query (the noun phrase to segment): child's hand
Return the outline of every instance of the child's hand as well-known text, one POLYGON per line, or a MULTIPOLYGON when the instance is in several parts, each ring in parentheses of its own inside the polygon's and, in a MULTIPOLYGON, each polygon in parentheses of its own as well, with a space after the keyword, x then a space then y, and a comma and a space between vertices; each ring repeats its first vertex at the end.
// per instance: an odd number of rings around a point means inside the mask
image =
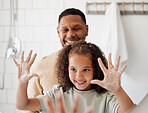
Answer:
POLYGON ((101 59, 99 58, 98 60, 100 67, 102 70, 104 74, 104 78, 101 82, 101 80, 92 80, 91 83, 93 84, 97 84, 102 87, 110 91, 117 91, 120 87, 121 89, 121 83, 120 79, 121 75, 124 71, 126 67, 126 65, 124 65, 122 69, 120 70, 122 71, 118 71, 120 59, 120 56, 118 56, 117 62, 115 68, 112 64, 111 59, 111 52, 108 57, 108 68, 107 70, 103 63, 101 59))
POLYGON ((13 57, 14 62, 18 68, 18 79, 20 82, 24 82, 27 83, 33 76, 37 76, 37 74, 30 74, 30 68, 34 61, 37 55, 36 52, 32 58, 31 60, 32 50, 30 50, 29 54, 26 60, 24 62, 24 51, 22 52, 21 57, 21 62, 19 65, 17 62, 13 57))

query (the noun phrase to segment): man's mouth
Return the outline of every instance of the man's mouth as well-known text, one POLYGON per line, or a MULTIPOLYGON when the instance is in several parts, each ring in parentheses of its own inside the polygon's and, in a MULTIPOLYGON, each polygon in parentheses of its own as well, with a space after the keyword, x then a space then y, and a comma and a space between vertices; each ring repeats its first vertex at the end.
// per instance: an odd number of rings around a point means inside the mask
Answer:
POLYGON ((76 42, 78 41, 65 41, 65 44, 68 45, 72 45, 76 42))

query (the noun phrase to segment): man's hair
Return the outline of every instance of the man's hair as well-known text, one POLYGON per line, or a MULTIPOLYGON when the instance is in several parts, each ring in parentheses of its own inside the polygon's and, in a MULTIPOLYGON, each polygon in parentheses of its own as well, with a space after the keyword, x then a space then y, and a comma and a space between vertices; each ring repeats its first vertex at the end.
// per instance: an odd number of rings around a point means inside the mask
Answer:
POLYGON ((86 24, 86 19, 84 13, 78 9, 73 8, 69 8, 65 10, 59 15, 58 23, 60 23, 61 18, 68 15, 79 15, 81 17, 85 24, 86 24))
MULTIPOLYGON (((103 52, 101 51, 99 47, 94 44, 85 42, 86 41, 81 41, 77 41, 76 44, 72 45, 68 45, 64 47, 63 48, 58 55, 57 62, 55 66, 55 73, 58 79, 59 84, 63 87, 64 91, 69 91, 70 88, 75 87, 73 83, 70 81, 68 68, 69 64, 69 58, 76 54, 77 55, 82 55, 86 56, 92 61, 93 71, 93 79, 103 80, 104 79, 104 75, 98 63, 98 58, 102 58, 101 59, 106 68, 108 68, 107 61, 105 57, 103 52)), ((107 90, 97 85, 93 84, 92 83, 91 88, 94 89, 99 93, 103 93, 107 91, 107 90)))

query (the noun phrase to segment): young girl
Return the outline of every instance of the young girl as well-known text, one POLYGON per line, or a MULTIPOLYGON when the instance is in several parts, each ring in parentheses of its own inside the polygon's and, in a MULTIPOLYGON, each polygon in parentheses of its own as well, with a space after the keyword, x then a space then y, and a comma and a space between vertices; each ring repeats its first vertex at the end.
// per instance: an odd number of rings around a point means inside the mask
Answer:
MULTIPOLYGON (((56 85, 48 92, 46 94, 50 99, 54 107, 56 108, 56 91, 61 92, 62 97, 67 113, 69 113, 73 105, 74 101, 74 96, 78 94, 80 95, 79 105, 78 113, 82 113, 86 110, 88 106, 93 106, 93 113, 126 113, 130 111, 134 106, 133 102, 131 100, 121 87, 120 79, 121 75, 125 69, 126 65, 119 71, 118 70, 119 66, 120 56, 118 56, 116 65, 113 67, 111 60, 111 53, 108 57, 108 63, 102 52, 96 45, 82 41, 81 41, 73 45, 69 45, 63 48, 59 54, 56 65, 55 69, 55 73, 57 76, 60 85, 56 85)), ((45 95, 41 95, 35 98, 28 98, 27 93, 27 87, 29 79, 38 75, 34 74, 30 74, 30 68, 34 61, 36 56, 36 53, 31 60, 32 50, 27 57, 26 61, 24 61, 24 51, 22 54, 21 60, 21 64, 19 64, 13 59, 18 68, 18 76, 19 82, 17 92, 16 101, 16 105, 18 109, 25 110, 38 110, 44 113, 48 112, 47 106, 46 108, 44 100, 45 95)))

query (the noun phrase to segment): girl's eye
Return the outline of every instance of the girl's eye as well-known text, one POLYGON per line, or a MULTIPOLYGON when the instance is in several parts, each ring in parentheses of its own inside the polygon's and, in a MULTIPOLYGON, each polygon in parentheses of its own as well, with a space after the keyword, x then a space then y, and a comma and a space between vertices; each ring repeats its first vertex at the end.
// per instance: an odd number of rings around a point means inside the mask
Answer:
POLYGON ((75 71, 77 70, 73 68, 70 70, 75 71))
POLYGON ((89 69, 84 69, 84 71, 89 71, 89 69))

